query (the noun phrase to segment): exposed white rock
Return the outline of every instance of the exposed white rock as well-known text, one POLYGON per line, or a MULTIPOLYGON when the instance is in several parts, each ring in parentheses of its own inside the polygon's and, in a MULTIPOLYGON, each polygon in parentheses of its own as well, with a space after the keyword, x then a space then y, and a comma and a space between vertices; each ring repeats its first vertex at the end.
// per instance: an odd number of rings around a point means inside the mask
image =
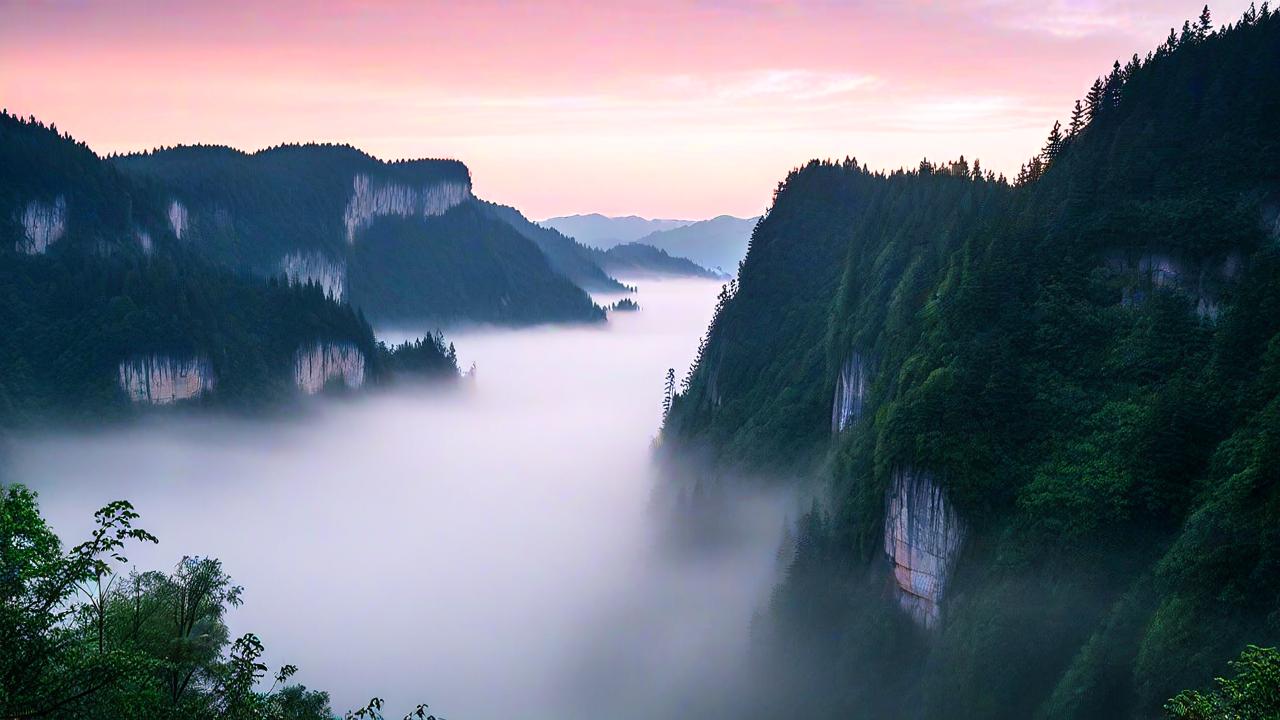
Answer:
POLYGON ((151 255, 153 251, 153 242, 149 233, 144 230, 137 230, 135 233, 135 237, 144 254, 151 255))
POLYGON ((376 217, 391 216, 409 217, 414 216, 426 217, 439 215, 471 198, 470 186, 465 182, 445 181, 419 187, 413 187, 397 183, 376 181, 364 174, 358 174, 353 179, 353 191, 344 213, 348 242, 354 242, 356 233, 369 225, 376 217))
POLYGON ((1179 261, 1168 255, 1156 253, 1143 254, 1138 260, 1138 271, 1148 278, 1154 287, 1167 287, 1180 288, 1185 284, 1184 277, 1187 273, 1185 266, 1179 261))
POLYGON ((315 252, 295 252, 287 255, 280 261, 280 268, 291 283, 302 284, 313 282, 320 285, 327 296, 339 301, 344 298, 346 269, 344 262, 331 260, 322 254, 315 252))
POLYGON ((330 382, 340 379, 347 388, 358 388, 363 385, 365 377, 365 358, 362 352, 350 343, 317 343, 299 349, 295 357, 295 382, 305 393, 312 394, 319 392, 330 382))
POLYGON ((64 196, 58 195, 52 204, 38 201, 29 202, 22 213, 21 220, 24 230, 24 239, 17 244, 17 251, 31 254, 44 254, 51 244, 55 242, 65 234, 67 217, 67 204, 64 196))
POLYGON ((895 470, 892 486, 887 494, 884 533, 885 552, 893 563, 899 604, 916 621, 927 628, 935 627, 940 615, 940 604, 965 536, 965 529, 960 518, 948 502, 945 492, 929 474, 908 469, 895 470))
POLYGON ((1121 304, 1126 307, 1138 307, 1145 303, 1149 292, 1160 289, 1178 292, 1188 296, 1194 304, 1194 312, 1199 318, 1211 322, 1216 321, 1221 312, 1219 296, 1224 285, 1237 280, 1244 261, 1238 251, 1225 256, 1197 263, 1187 261, 1172 253, 1152 251, 1134 255, 1119 250, 1109 254, 1105 265, 1111 273, 1129 278, 1122 289, 1121 304))
POLYGON ((134 403, 167 404, 198 397, 215 386, 215 380, 211 366, 207 359, 202 357, 175 358, 170 356, 152 354, 136 357, 120 362, 118 370, 119 385, 134 403))
POLYGON ((174 234, 179 240, 183 239, 188 227, 188 212, 185 206, 177 200, 173 200, 170 204, 168 212, 168 216, 171 228, 174 234))
POLYGON ((869 379, 868 370, 860 353, 855 352, 843 362, 836 384, 832 414, 832 429, 834 433, 839 433, 861 418, 869 379))

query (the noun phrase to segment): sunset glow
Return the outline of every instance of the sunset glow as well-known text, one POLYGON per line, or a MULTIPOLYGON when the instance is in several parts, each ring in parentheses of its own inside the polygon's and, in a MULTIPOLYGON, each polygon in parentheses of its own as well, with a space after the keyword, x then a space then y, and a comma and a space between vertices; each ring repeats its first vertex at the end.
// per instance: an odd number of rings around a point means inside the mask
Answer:
MULTIPOLYGON (((102 153, 145 149, 156 144, 217 143, 252 150, 287 141, 348 142, 382 158, 455 157, 469 164, 479 196, 518 206, 533 218, 580 212, 677 217, 758 214, 787 170, 811 158, 853 155, 875 168, 891 168, 963 154, 1007 175, 1038 148, 1048 129, 1113 61, 1155 47, 1171 27, 1199 13, 1201 2, 1095 0, 868 3, 705 0, 701 2, 246 3, 30 2, 0 1, 0 102, 11 111, 53 122, 102 153)), ((1237 1, 1213 6, 1217 18, 1234 18, 1248 2, 1237 1)))

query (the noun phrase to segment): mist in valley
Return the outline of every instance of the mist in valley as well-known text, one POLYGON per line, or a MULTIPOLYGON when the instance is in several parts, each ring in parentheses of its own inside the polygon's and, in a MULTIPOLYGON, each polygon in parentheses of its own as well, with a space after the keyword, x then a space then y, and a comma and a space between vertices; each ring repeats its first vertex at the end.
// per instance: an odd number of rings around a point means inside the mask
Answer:
MULTIPOLYGON (((184 554, 218 557, 246 595, 228 619, 233 635, 253 631, 263 638, 272 668, 286 662, 300 665, 299 682, 329 692, 338 713, 380 694, 393 712, 424 702, 450 718, 629 718, 665 712, 728 682, 745 651, 750 620, 774 581, 775 553, 788 503, 784 498, 744 497, 729 513, 737 539, 708 552, 691 552, 672 542, 655 489, 650 447, 660 423, 663 378, 668 367, 683 377, 711 314, 719 284, 700 280, 644 282, 637 297, 643 311, 613 314, 608 325, 451 332, 463 369, 475 362, 476 377, 455 387, 410 387, 314 402, 296 417, 273 421, 168 416, 107 431, 19 437, 7 449, 8 478, 38 490, 44 513, 68 544, 87 536, 95 509, 116 498, 132 501, 160 545, 130 547, 131 567, 169 570, 184 554)), ((383 333, 395 341, 411 329, 383 333)))

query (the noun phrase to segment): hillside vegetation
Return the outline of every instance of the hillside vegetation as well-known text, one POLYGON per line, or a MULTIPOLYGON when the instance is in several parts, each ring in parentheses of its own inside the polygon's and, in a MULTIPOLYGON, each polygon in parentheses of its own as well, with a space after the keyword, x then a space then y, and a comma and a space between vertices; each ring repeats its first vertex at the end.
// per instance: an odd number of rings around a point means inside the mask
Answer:
POLYGON ((1280 18, 1265 7, 1220 30, 1193 21, 1147 57, 1115 64, 1011 184, 962 160, 890 173, 871 172, 854 160, 809 163, 787 177, 753 236, 738 282, 727 286, 696 363, 665 422, 663 453, 709 458, 699 496, 729 469, 818 476, 821 502, 797 524, 794 555, 756 634, 757 674, 748 705, 763 717, 1151 717, 1179 689, 1206 687, 1246 645, 1280 643, 1280 443, 1280 18), (919 541, 914 523, 945 529, 916 550, 942 549, 930 560, 896 554, 901 543, 919 541), (913 483, 931 505, 909 507, 913 483), (937 571, 925 587, 913 586, 924 566, 937 571))

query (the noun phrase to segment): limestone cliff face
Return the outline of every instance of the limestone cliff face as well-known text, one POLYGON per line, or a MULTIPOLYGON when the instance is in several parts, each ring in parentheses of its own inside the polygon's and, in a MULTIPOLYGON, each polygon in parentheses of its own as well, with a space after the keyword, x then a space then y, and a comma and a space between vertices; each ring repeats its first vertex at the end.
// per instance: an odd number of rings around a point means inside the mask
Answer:
POLYGON ((427 217, 439 215, 469 199, 471 195, 470 186, 464 182, 446 181, 419 187, 413 187, 397 183, 377 181, 364 174, 354 176, 352 194, 344 212, 344 219, 349 243, 354 241, 357 232, 367 226, 377 217, 390 216, 410 217, 415 216, 427 217))
POLYGON ((177 200, 173 200, 170 204, 168 212, 168 216, 171 228, 175 235, 179 240, 183 239, 188 227, 188 212, 185 206, 177 200))
POLYGON ((347 388, 358 388, 363 385, 365 378, 365 358, 362 352, 351 343, 338 343, 319 342, 299 349, 295 357, 295 381, 298 387, 308 394, 314 394, 321 390, 331 381, 340 379, 347 388))
POLYGON ((67 204, 64 196, 58 195, 52 204, 33 200, 27 204, 20 218, 24 229, 24 239, 17 243, 17 251, 31 254, 44 254, 50 246, 65 234, 67 217, 67 204))
POLYGON ((927 628, 935 627, 940 617, 940 604, 965 536, 965 529, 961 520, 946 498, 945 492, 929 474, 906 468, 895 471, 892 485, 887 496, 884 529, 884 545, 886 554, 892 562, 899 604, 916 621, 927 628))
POLYGON ((1148 293, 1159 289, 1185 294, 1194 301, 1196 316, 1207 321, 1216 321, 1221 311, 1219 297, 1221 289, 1238 277, 1242 264, 1240 253, 1231 253, 1218 258, 1197 262, 1186 259, 1171 251, 1153 250, 1139 253, 1113 252, 1106 257, 1106 268, 1112 273, 1127 278, 1122 291, 1121 303, 1129 308, 1144 304, 1148 293))
POLYGON ((155 354, 136 357, 120 362, 118 370, 118 380, 121 387, 133 402, 161 405, 198 397, 216 386, 211 364, 203 357, 178 358, 155 354))
POLYGON ((328 297, 340 301, 344 298, 346 273, 345 263, 331 260, 322 254, 314 252, 295 252, 287 255, 280 261, 280 268, 291 283, 303 284, 313 282, 321 286, 328 297))
POLYGON ((860 353, 854 352, 842 363, 835 390, 832 413, 832 433, 839 433, 861 418, 869 379, 866 364, 860 353))

